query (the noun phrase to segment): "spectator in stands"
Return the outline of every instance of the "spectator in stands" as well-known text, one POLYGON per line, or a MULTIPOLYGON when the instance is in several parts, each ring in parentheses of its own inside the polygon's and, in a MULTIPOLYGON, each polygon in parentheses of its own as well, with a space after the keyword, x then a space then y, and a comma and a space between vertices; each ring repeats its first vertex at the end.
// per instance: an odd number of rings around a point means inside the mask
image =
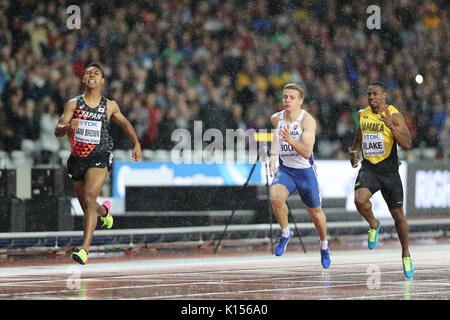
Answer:
MULTIPOLYGON (((34 159, 38 151, 38 142, 40 135, 40 119, 41 115, 38 109, 34 100, 30 99, 25 101, 23 121, 24 131, 24 137, 21 143, 21 150, 25 152, 30 159, 34 159)), ((54 146, 59 149, 58 145, 54 146)))
POLYGON ((12 129, 10 127, 4 107, 4 103, 0 100, 0 150, 4 150, 8 152, 11 151, 11 146, 13 145, 14 133, 12 129))
POLYGON ((149 125, 149 116, 148 111, 143 105, 139 99, 134 99, 131 105, 131 109, 128 113, 128 119, 135 129, 138 140, 141 140, 148 129, 149 125))
POLYGON ((350 113, 346 110, 344 110, 340 115, 338 119, 337 127, 336 131, 338 139, 341 145, 341 151, 345 151, 349 148, 353 141, 353 128, 350 116, 350 113))
POLYGON ((432 106, 433 114, 431 120, 431 122, 437 134, 439 135, 442 131, 444 127, 445 120, 447 111, 446 110, 442 100, 442 96, 438 93, 437 92, 433 94, 432 99, 432 106))
POLYGON ((442 130, 440 134, 440 140, 442 145, 441 145, 444 152, 444 156, 449 159, 450 153, 450 101, 448 101, 446 105, 446 114, 445 119, 442 130))
POLYGON ((10 141, 11 145, 7 146, 7 151, 20 150, 22 147, 22 143, 25 138, 26 132, 26 118, 25 109, 21 102, 23 97, 23 93, 21 89, 16 89, 13 95, 12 93, 6 103, 6 110, 9 123, 14 134, 10 141))
POLYGON ((142 148, 147 149, 154 149, 158 136, 158 128, 160 120, 161 113, 159 109, 156 104, 156 96, 153 92, 147 95, 145 107, 147 109, 148 119, 148 124, 146 132, 143 135, 141 139, 141 144, 142 148))
POLYGON ((169 107, 164 113, 158 127, 158 135, 156 145, 156 149, 170 150, 175 145, 171 139, 172 132, 177 129, 176 119, 177 115, 177 111, 175 107, 169 107))
POLYGON ((58 123, 59 117, 56 111, 56 106, 54 102, 47 96, 42 103, 42 113, 40 116, 40 127, 38 131, 40 134, 39 142, 40 156, 39 158, 40 162, 45 164, 52 163, 58 163, 55 161, 58 161, 57 154, 60 149, 60 142, 58 138, 54 135, 54 129, 58 123))

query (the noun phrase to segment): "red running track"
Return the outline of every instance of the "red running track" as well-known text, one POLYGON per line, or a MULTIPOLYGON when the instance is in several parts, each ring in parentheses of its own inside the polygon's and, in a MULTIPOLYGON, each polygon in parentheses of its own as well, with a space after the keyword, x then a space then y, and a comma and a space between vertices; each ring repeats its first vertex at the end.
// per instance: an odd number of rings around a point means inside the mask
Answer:
POLYGON ((373 250, 343 250, 331 251, 332 266, 326 271, 320 266, 320 254, 311 250, 307 253, 287 251, 282 257, 260 252, 246 253, 204 253, 195 255, 159 256, 122 257, 114 258, 90 257, 88 263, 83 266, 74 263, 68 258, 57 260, 44 258, 40 260, 16 262, 0 262, 0 299, 14 300, 85 299, 107 300, 111 299, 154 300, 327 300, 414 300, 446 300, 450 298, 450 244, 431 244, 410 246, 415 272, 413 280, 406 279, 403 275, 399 248, 377 248, 373 250))

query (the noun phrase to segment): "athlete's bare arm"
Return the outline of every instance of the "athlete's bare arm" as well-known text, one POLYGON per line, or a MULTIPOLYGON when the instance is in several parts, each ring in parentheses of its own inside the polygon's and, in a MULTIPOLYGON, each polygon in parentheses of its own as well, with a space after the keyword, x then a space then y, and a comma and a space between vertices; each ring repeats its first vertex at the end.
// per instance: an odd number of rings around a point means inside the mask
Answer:
POLYGON ((315 137, 316 123, 315 119, 307 113, 301 123, 303 131, 301 141, 295 140, 290 134, 288 126, 280 129, 280 140, 286 141, 303 157, 307 159, 312 156, 315 141, 315 137))
POLYGON ((275 128, 275 132, 272 138, 270 154, 269 171, 271 177, 273 177, 274 172, 276 168, 276 162, 278 155, 279 135, 277 134, 278 124, 280 116, 280 112, 277 112, 271 116, 271 122, 274 128, 275 128))
POLYGON ((134 148, 132 154, 132 160, 137 161, 141 158, 142 153, 140 144, 137 137, 134 129, 130 122, 129 122, 121 112, 119 107, 117 103, 112 100, 108 100, 107 105, 108 113, 111 114, 110 118, 120 125, 121 128, 125 135, 133 142, 134 148))
POLYGON ((65 135, 71 128, 71 130, 75 130, 79 125, 79 120, 78 118, 74 119, 72 119, 74 111, 76 107, 76 98, 69 100, 65 105, 63 113, 60 118, 56 127, 54 133, 56 137, 61 137, 65 135))
MULTIPOLYGON (((360 126, 358 125, 354 139, 352 146, 351 145, 351 150, 349 150, 350 160, 352 167, 355 168, 358 166, 358 155, 362 142, 362 134, 360 126)), ((360 118, 361 110, 359 110, 357 114, 358 121, 360 118)))
POLYGON ((406 150, 410 149, 412 145, 412 141, 408 127, 407 127, 403 117, 400 113, 396 113, 391 115, 387 107, 385 105, 382 110, 385 111, 385 116, 381 115, 381 119, 385 124, 392 132, 394 136, 394 138, 397 143, 402 149, 406 150))

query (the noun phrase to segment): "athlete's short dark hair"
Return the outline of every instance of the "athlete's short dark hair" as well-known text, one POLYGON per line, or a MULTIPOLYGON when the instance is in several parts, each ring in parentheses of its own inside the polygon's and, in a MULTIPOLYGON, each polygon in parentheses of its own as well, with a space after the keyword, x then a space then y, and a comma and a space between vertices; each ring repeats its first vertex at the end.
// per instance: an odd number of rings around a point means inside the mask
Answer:
POLYGON ((86 70, 87 70, 91 67, 95 67, 99 69, 101 71, 102 77, 103 79, 105 76, 104 71, 102 67, 99 64, 95 63, 91 63, 86 67, 85 72, 86 74, 86 70))
POLYGON ((382 90, 384 92, 388 91, 387 90, 386 85, 381 81, 375 81, 371 83, 370 82, 369 86, 379 86, 382 90))

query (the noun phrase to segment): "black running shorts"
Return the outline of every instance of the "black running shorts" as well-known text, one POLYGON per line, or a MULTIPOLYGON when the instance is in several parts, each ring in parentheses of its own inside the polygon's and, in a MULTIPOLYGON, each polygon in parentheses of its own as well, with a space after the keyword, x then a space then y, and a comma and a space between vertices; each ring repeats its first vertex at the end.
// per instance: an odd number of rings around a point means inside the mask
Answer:
POLYGON ((389 172, 379 172, 369 167, 362 166, 358 173, 354 189, 356 190, 362 188, 368 188, 373 195, 376 191, 381 191, 383 197, 387 204, 389 209, 397 209, 403 206, 403 188, 401 179, 398 170, 389 172))
POLYGON ((107 167, 109 172, 111 170, 113 161, 113 154, 107 151, 103 151, 98 153, 92 153, 86 157, 76 157, 71 155, 67 161, 67 172, 70 178, 74 181, 83 181, 85 177, 85 174, 89 168, 103 168, 107 167))

